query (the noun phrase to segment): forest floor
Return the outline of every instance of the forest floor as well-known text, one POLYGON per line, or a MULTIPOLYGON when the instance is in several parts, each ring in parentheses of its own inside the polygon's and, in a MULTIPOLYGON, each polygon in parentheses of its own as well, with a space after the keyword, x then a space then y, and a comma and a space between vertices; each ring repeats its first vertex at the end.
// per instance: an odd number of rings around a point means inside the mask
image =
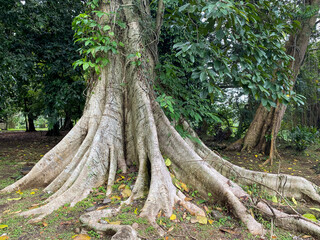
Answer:
MULTIPOLYGON (((112 198, 104 203, 106 187, 102 186, 92 191, 89 197, 72 207, 68 205, 62 207, 38 223, 31 224, 27 223, 28 219, 17 216, 19 212, 29 209, 39 207, 48 195, 43 193, 40 189, 30 189, 8 194, 0 195, 0 240, 7 239, 21 240, 36 239, 73 239, 77 240, 86 239, 111 239, 93 230, 85 228, 78 220, 80 215, 88 211, 118 206, 125 197, 125 189, 130 189, 136 178, 136 168, 130 168, 129 172, 125 174, 118 172, 112 198)), ((208 200, 203 199, 195 190, 190 189, 181 182, 176 181, 176 186, 182 190, 190 200, 207 211, 207 221, 203 221, 191 216, 182 208, 176 207, 170 219, 163 217, 161 213, 158 215, 157 222, 167 233, 163 238, 159 237, 154 229, 146 219, 139 217, 139 213, 143 205, 143 200, 136 201, 130 206, 122 207, 120 214, 113 219, 103 219, 112 224, 126 224, 135 226, 141 239, 174 239, 178 240, 191 239, 195 240, 210 239, 222 240, 231 239, 235 240, 254 239, 278 239, 285 240, 314 239, 308 235, 288 232, 274 227, 272 236, 270 236, 271 223, 257 214, 254 216, 268 228, 269 235, 264 238, 251 236, 246 229, 232 214, 226 206, 220 206, 214 202, 214 196, 208 193, 208 200)), ((29 133, 21 132, 0 132, 0 189, 23 177, 40 158, 60 141, 62 137, 46 137, 44 132, 29 133)), ((238 165, 254 170, 277 173, 278 172, 302 176, 315 183, 320 185, 320 177, 312 167, 320 165, 320 151, 316 145, 304 152, 299 153, 290 148, 280 147, 281 161, 277 160, 273 167, 259 167, 266 158, 260 154, 250 153, 220 152, 221 156, 238 165)), ((259 194, 258 187, 246 187, 253 194, 259 194)), ((313 209, 313 214, 319 217, 313 209)), ((302 203, 298 202, 297 208, 302 203)), ((309 205, 309 208, 315 206, 309 205)))

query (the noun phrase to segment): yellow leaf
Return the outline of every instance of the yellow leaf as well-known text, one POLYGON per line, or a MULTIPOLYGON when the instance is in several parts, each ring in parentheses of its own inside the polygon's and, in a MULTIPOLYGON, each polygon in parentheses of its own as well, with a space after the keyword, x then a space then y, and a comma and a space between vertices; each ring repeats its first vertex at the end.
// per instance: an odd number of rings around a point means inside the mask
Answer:
POLYGON ((44 221, 43 223, 42 223, 44 227, 47 227, 48 225, 48 223, 44 221))
POLYGON ((211 224, 212 225, 214 221, 210 219, 208 220, 209 224, 211 224))
POLYGON ((21 195, 24 193, 19 189, 19 190, 15 192, 21 195))
POLYGON ((5 235, 4 236, 0 236, 0 240, 5 240, 9 239, 9 236, 5 235))
POLYGON ((290 170, 293 169, 289 167, 288 169, 290 170))
POLYGON ((178 183, 179 182, 175 182, 175 186, 180 190, 182 190, 182 189, 178 183))
POLYGON ((320 212, 320 209, 318 208, 311 208, 309 209, 315 210, 320 212))
POLYGON ((185 183, 181 183, 181 185, 182 189, 186 191, 187 192, 189 192, 189 190, 186 184, 185 183))
POLYGON ((119 196, 113 196, 109 199, 113 200, 116 199, 117 200, 121 200, 121 197, 119 196))
POLYGON ((34 192, 29 193, 32 195, 33 195, 36 193, 34 192))
POLYGON ((170 220, 175 220, 176 219, 176 215, 174 214, 172 214, 170 218, 170 220))
POLYGON ((137 207, 134 211, 134 214, 138 215, 136 214, 138 214, 137 210, 138 212, 138 208, 137 207))
POLYGON ((9 201, 17 201, 21 199, 21 197, 17 198, 6 199, 9 201))
POLYGON ((297 202, 293 196, 292 198, 292 202, 296 205, 297 205, 297 202))
POLYGON ((116 221, 114 222, 109 222, 109 224, 116 225, 120 225, 121 223, 121 221, 116 221))
POLYGON ((121 175, 122 176, 120 176, 123 180, 125 177, 121 175))
POLYGON ((125 184, 121 184, 118 188, 118 190, 120 190, 124 189, 126 185, 125 184))
POLYGON ((258 156, 259 155, 255 155, 256 159, 258 156))
POLYGON ((172 164, 170 159, 168 157, 165 161, 165 165, 168 167, 172 164))
POLYGON ((8 225, 0 225, 0 229, 8 228, 8 225))
POLYGON ((75 235, 74 240, 89 240, 92 238, 86 234, 78 234, 80 235, 75 235))
POLYGON ((202 224, 205 224, 206 226, 207 222, 208 222, 206 217, 202 216, 199 216, 198 214, 197 218, 198 222, 202 224))

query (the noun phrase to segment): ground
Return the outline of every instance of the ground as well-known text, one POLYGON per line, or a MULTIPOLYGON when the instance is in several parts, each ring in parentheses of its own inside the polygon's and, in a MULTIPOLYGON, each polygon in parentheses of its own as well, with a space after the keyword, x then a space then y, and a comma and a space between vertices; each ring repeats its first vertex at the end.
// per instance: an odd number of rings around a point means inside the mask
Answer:
MULTIPOLYGON (((26 219, 17 216, 18 212, 40 206, 47 197, 40 189, 31 189, 0 196, 0 239, 14 239, 18 240, 37 239, 86 239, 80 237, 89 235, 93 239, 105 239, 101 234, 82 226, 78 219, 84 213, 98 208, 102 209, 119 205, 120 201, 126 198, 136 177, 137 168, 132 167, 126 175, 118 171, 112 197, 103 203, 105 199, 106 185, 92 191, 89 197, 72 207, 66 205, 53 213, 40 222, 33 224, 28 224, 26 219)), ((207 200, 202 199, 195 190, 190 189, 178 180, 173 178, 176 186, 182 190, 191 201, 207 211, 207 224, 199 223, 199 219, 193 217, 180 207, 175 208, 174 213, 170 219, 163 217, 161 213, 157 216, 157 223, 168 233, 165 237, 159 238, 155 229, 149 224, 147 220, 138 216, 144 201, 135 201, 133 205, 122 208, 118 217, 101 220, 116 224, 126 224, 133 225, 142 239, 198 239, 223 239, 262 239, 250 235, 243 224, 239 223, 226 208, 214 202, 214 197, 209 195, 207 200)), ((21 132, 1 132, 0 133, 0 190, 23 176, 43 155, 59 142, 62 137, 46 137, 44 132, 29 133, 21 132)), ((293 149, 282 147, 280 152, 282 158, 280 168, 281 173, 300 175, 315 183, 320 185, 320 178, 311 167, 317 166, 320 159, 318 147, 314 147, 304 152, 298 153, 293 149)), ((258 167, 265 159, 261 154, 253 153, 243 153, 221 152, 222 156, 232 162, 244 167, 255 170, 274 172, 279 172, 279 164, 276 163, 273 167, 258 167)), ((275 228, 273 239, 314 239, 309 236, 288 232, 275 228)), ((270 229, 271 225, 269 221, 262 220, 261 216, 254 216, 263 223, 266 229, 270 229)), ((246 189, 254 194, 257 189, 246 189)), ((303 208, 307 209, 314 206, 310 205, 303 208)))

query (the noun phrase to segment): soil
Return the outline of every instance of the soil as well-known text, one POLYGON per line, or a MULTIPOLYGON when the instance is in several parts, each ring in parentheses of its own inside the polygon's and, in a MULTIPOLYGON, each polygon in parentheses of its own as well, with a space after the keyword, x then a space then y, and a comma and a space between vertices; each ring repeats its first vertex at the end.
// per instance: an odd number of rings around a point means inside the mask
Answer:
MULTIPOLYGON (((7 236, 11 239, 23 240, 32 239, 77 239, 80 233, 95 239, 110 239, 110 237, 83 226, 78 221, 80 215, 88 211, 101 207, 117 207, 122 199, 121 190, 126 186, 133 186, 136 175, 136 170, 133 166, 126 175, 118 172, 112 198, 104 204, 106 185, 92 191, 91 195, 72 208, 67 205, 56 211, 42 221, 34 224, 27 223, 28 219, 17 216, 19 212, 40 206, 47 197, 40 189, 31 189, 9 194, 0 195, 0 239, 7 239, 2 237, 7 236)), ((156 222, 168 233, 163 237, 159 237, 155 229, 143 218, 138 217, 143 204, 144 200, 134 201, 132 205, 123 208, 118 216, 111 219, 104 219, 109 222, 133 225, 137 230, 141 239, 182 239, 215 239, 219 240, 234 239, 270 239, 270 233, 264 238, 251 236, 242 224, 232 216, 232 212, 225 206, 221 206, 214 201, 214 196, 209 195, 205 200, 198 194, 196 190, 190 189, 188 191, 184 189, 184 193, 193 202, 207 211, 207 224, 202 224, 194 217, 186 213, 185 209, 176 206, 172 219, 165 218, 160 212, 156 222)), ((45 132, 33 132, 35 133, 0 131, 0 189, 12 183, 27 173, 38 160, 61 140, 65 133, 58 137, 47 137, 45 132)), ((276 173, 278 172, 303 176, 320 186, 320 178, 312 167, 317 166, 320 159, 319 147, 315 146, 302 153, 297 152, 293 149, 283 146, 279 151, 281 155, 281 161, 277 160, 273 166, 259 167, 267 159, 260 153, 250 153, 220 152, 222 156, 232 162, 249 169, 276 173)), ((296 239, 314 239, 304 234, 292 233, 275 228, 272 239, 296 239)), ((263 223, 266 229, 271 229, 270 221, 263 220, 259 214, 255 214, 256 219, 263 223)))

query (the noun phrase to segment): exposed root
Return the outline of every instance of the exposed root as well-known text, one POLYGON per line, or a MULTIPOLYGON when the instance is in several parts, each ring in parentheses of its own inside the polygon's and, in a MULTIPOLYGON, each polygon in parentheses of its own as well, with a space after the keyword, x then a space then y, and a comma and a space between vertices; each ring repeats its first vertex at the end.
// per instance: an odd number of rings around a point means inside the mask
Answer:
POLYGON ((92 228, 98 231, 102 231, 107 233, 107 235, 112 235, 112 240, 137 240, 141 239, 139 238, 137 233, 131 226, 125 225, 117 225, 109 224, 105 221, 101 220, 103 218, 116 216, 119 212, 120 208, 118 209, 111 209, 94 211, 83 215, 80 217, 80 221, 86 225, 90 228, 92 228))

